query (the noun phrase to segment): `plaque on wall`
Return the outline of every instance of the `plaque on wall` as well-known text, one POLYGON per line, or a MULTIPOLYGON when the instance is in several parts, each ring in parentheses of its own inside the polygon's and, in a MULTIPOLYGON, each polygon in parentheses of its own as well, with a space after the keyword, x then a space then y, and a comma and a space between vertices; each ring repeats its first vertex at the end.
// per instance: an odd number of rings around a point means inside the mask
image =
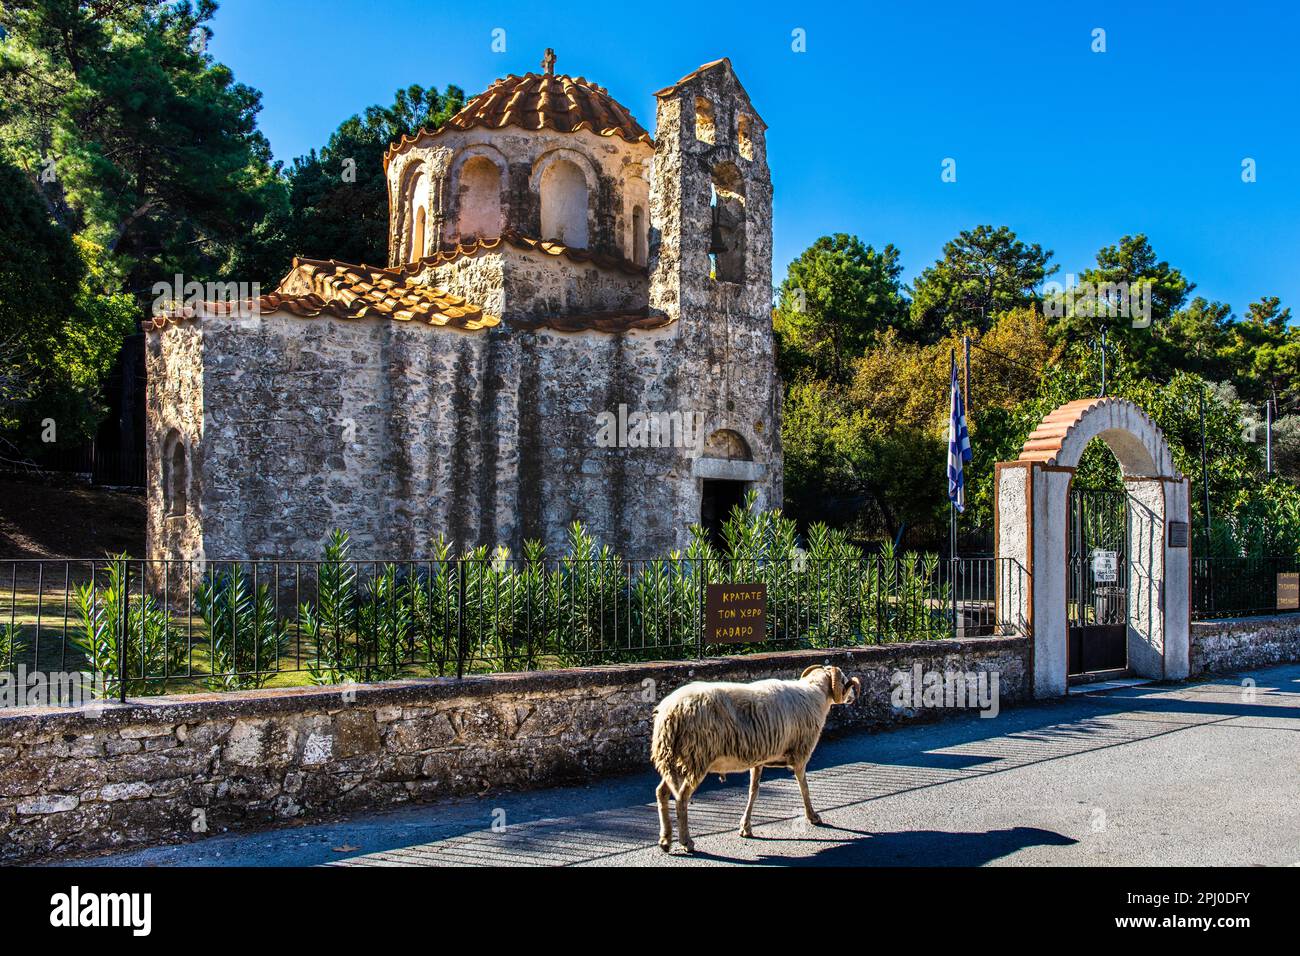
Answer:
POLYGON ((708 584, 706 588, 706 601, 704 643, 753 643, 765 641, 766 588, 764 584, 708 584))
POLYGON ((1168 546, 1171 548, 1188 548, 1188 523, 1179 521, 1170 521, 1168 524, 1168 546))
POLYGON ((1278 573, 1277 578, 1277 609, 1282 610, 1300 610, 1300 572, 1292 572, 1290 573, 1278 573))

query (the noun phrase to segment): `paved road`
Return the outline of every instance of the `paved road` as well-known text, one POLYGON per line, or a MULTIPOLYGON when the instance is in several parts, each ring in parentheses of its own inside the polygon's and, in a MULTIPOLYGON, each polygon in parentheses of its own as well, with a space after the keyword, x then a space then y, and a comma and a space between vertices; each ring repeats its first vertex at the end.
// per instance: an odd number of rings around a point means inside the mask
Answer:
POLYGON ((684 866, 751 863, 796 865, 1297 865, 1300 856, 1300 666, 1285 666, 1194 685, 1136 688, 1007 710, 992 720, 967 715, 936 724, 824 741, 811 763, 810 788, 826 825, 813 829, 802 822, 797 786, 789 773, 768 771, 756 810, 753 840, 735 835, 747 778, 742 774, 706 784, 691 805, 696 855, 658 850, 652 772, 624 776, 584 788, 563 788, 422 806, 249 835, 219 836, 192 845, 124 853, 94 861, 101 865, 622 865, 684 866), (1242 686, 1247 676, 1255 681, 1253 700, 1242 686), (505 829, 493 831, 494 813, 505 829))

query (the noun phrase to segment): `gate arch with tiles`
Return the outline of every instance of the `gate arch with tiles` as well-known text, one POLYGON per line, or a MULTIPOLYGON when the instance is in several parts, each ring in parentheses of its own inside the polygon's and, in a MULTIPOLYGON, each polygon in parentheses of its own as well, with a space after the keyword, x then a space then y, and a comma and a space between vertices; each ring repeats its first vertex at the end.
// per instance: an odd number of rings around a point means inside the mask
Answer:
POLYGON ((1189 481, 1177 471, 1162 432, 1140 407, 1125 399, 1095 398, 1069 402, 1047 415, 1025 443, 1018 459, 996 465, 995 547, 1001 562, 1025 583, 1010 581, 999 589, 1007 605, 999 612, 1033 636, 1034 695, 1044 697, 1066 693, 1071 675, 1100 670, 1126 670, 1138 676, 1179 679, 1189 674, 1190 599, 1189 481), (1075 509, 1099 503, 1092 492, 1074 490, 1073 477, 1085 447, 1095 437, 1104 441, 1120 464, 1125 490, 1105 502, 1108 525, 1079 525, 1075 509), (1115 580, 1102 582, 1108 589, 1100 592, 1080 577, 1072 581, 1086 559, 1090 576, 1095 550, 1115 553, 1115 580), (1084 634, 1074 628, 1110 627, 1109 632, 1087 631, 1094 640, 1081 644, 1084 634), (1087 536, 1098 535, 1109 540, 1093 546, 1087 536), (1077 634, 1075 660, 1071 659, 1072 634, 1077 634))

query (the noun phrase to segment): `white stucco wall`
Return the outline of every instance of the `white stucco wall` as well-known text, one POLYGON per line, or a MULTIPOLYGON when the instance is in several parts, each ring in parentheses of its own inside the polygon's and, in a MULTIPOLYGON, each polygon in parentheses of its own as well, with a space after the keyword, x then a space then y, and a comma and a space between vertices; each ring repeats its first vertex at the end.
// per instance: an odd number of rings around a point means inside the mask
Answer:
POLYGON ((996 543, 998 558, 1027 563, 1032 583, 1028 596, 1003 587, 1009 607, 1001 612, 1004 620, 1023 613, 1034 638, 1034 695, 1045 698, 1066 693, 1068 686, 1068 546, 1069 495, 1074 469, 1091 439, 1103 439, 1121 464, 1129 500, 1128 664, 1134 674, 1160 679, 1183 679, 1190 673, 1190 548, 1170 546, 1169 521, 1189 521, 1188 481, 1176 472, 1165 438, 1148 415, 1131 402, 1110 399, 1078 413, 1077 419, 1038 434, 1055 437, 1060 448, 1053 450, 1048 436, 1026 446, 1025 459, 999 465, 996 543))

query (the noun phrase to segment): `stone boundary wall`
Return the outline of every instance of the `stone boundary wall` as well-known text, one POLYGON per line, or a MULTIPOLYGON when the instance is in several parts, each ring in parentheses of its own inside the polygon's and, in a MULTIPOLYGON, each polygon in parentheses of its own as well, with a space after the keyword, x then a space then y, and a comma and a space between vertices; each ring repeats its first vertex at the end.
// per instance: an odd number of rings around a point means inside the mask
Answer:
POLYGON ((1005 636, 831 650, 779 652, 698 661, 653 663, 361 685, 138 699, 93 710, 0 710, 0 861, 51 860, 97 850, 189 840, 212 833, 408 802, 577 781, 619 771, 647 768, 652 709, 663 696, 692 679, 744 681, 795 677, 810 664, 831 663, 862 679, 863 694, 856 707, 833 707, 827 730, 878 728, 905 721, 934 719, 952 711, 939 708, 893 710, 890 683, 898 670, 997 672, 1001 707, 1027 699, 1028 639, 1005 636))
POLYGON ((1191 675, 1223 673, 1290 662, 1300 661, 1300 613, 1201 621, 1193 621, 1191 625, 1191 675))

